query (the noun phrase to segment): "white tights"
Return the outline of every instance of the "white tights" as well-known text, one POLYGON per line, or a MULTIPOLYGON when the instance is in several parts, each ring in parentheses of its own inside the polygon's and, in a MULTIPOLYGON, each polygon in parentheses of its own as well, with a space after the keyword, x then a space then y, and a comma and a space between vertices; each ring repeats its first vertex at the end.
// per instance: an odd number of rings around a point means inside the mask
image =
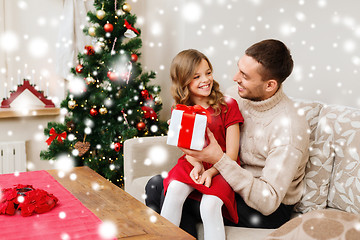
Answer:
MULTIPOLYGON (((220 198, 212 195, 203 194, 200 204, 200 212, 203 223, 204 229, 204 240, 220 240, 225 239, 225 232, 221 208, 222 208, 223 202, 220 198)), ((161 215, 177 226, 181 225, 180 224, 181 216, 184 202, 188 196, 194 189, 194 188, 184 183, 174 180, 169 184, 161 211, 161 215)))

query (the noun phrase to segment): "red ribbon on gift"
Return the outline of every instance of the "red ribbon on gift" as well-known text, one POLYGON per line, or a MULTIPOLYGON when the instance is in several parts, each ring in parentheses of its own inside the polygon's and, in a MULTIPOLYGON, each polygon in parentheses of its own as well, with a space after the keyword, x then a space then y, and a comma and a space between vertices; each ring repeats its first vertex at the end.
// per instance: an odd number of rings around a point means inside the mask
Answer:
POLYGON ((59 134, 57 133, 56 132, 54 128, 51 128, 49 133, 50 137, 46 140, 46 142, 49 146, 51 144, 53 140, 57 138, 58 142, 62 143, 65 138, 66 138, 67 134, 65 131, 59 134))
POLYGON ((196 114, 205 115, 207 116, 207 121, 210 122, 211 118, 210 113, 206 109, 201 106, 197 105, 192 106, 188 106, 181 104, 179 104, 175 106, 175 110, 179 110, 184 111, 180 129, 179 134, 178 146, 190 149, 193 133, 195 121, 195 116, 196 114))
POLYGON ((189 106, 181 104, 177 104, 175 107, 176 110, 181 110, 185 112, 183 113, 196 114, 205 115, 207 116, 207 120, 210 124, 211 120, 211 117, 210 112, 201 106, 199 105, 189 106))

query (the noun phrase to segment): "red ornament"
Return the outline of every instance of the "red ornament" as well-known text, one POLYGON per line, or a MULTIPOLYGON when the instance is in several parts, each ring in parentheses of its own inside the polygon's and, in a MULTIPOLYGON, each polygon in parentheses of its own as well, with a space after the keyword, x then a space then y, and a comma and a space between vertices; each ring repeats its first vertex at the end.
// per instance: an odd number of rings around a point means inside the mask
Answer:
POLYGON ((144 116, 143 117, 147 119, 148 118, 149 118, 153 120, 157 119, 157 115, 155 111, 150 107, 146 106, 142 106, 141 108, 144 113, 143 112, 144 116))
POLYGON ((146 126, 144 122, 140 122, 136 124, 138 125, 136 126, 139 131, 140 131, 144 130, 146 126))
POLYGON ((112 32, 114 27, 113 26, 111 23, 108 23, 104 25, 104 28, 105 32, 112 32))
POLYGON ((80 64, 76 66, 76 72, 78 73, 82 73, 83 71, 83 67, 84 69, 83 65, 80 64))
POLYGON ((119 80, 119 75, 115 72, 110 72, 110 75, 108 72, 108 76, 111 81, 115 81, 119 80))
POLYGON ((90 111, 90 115, 93 116, 99 115, 98 114, 98 112, 96 108, 92 108, 90 111))
POLYGON ((110 73, 111 75, 112 71, 108 71, 107 73, 107 77, 110 78, 110 73))
POLYGON ((138 60, 138 56, 135 54, 131 54, 131 60, 132 62, 136 62, 138 60))
POLYGON ((94 54, 95 52, 94 47, 90 45, 86 45, 84 49, 86 50, 84 50, 85 54, 90 56, 94 54))
POLYGON ((141 93, 141 95, 143 99, 147 99, 149 97, 149 93, 148 90, 142 90, 141 93))
POLYGON ((117 141, 114 145, 114 149, 117 153, 118 152, 121 150, 122 146, 122 144, 118 142, 117 141))

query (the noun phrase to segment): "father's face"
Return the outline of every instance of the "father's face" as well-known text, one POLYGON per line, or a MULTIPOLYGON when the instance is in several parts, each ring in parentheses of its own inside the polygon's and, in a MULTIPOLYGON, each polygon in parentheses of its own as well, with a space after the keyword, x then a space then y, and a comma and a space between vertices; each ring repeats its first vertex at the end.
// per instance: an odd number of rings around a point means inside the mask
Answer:
POLYGON ((238 94, 243 98, 255 101, 259 101, 264 100, 268 97, 265 90, 267 85, 267 81, 263 81, 258 69, 263 66, 250 56, 244 55, 238 62, 238 71, 234 76, 233 80, 238 83, 238 94))

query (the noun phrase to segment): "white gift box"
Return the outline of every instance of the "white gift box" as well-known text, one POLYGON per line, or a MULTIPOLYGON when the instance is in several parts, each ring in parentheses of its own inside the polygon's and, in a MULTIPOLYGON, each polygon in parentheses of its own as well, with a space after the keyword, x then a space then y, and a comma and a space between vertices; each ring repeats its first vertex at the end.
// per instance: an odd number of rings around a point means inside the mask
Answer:
POLYGON ((205 140, 205 134, 207 123, 207 116, 200 114, 195 114, 192 112, 174 109, 172 112, 168 133, 167 144, 184 148, 195 150, 202 150, 204 146, 205 140))

